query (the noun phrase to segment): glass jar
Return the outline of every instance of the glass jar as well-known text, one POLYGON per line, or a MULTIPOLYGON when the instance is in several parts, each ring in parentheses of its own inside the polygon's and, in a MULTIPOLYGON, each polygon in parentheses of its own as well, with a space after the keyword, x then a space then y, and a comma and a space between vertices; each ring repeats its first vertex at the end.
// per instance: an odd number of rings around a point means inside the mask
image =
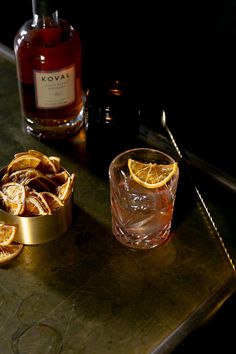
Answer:
POLYGON ((100 83, 91 88, 88 93, 85 108, 86 136, 86 148, 89 166, 92 170, 102 174, 107 174, 109 164, 116 155, 124 150, 135 147, 137 143, 139 132, 139 117, 140 113, 134 88, 126 82, 118 81, 108 81, 100 83))

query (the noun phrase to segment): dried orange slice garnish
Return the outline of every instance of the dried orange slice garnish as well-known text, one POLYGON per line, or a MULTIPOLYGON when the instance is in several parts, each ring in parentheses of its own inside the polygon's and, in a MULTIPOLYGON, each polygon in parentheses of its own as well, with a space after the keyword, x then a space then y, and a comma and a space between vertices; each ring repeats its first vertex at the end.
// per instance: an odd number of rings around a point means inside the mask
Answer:
POLYGON ((21 251, 23 247, 23 244, 9 244, 11 245, 4 246, 0 246, 0 264, 6 263, 7 262, 11 260, 17 256, 18 256, 21 251))
POLYGON ((178 168, 177 163, 169 164, 146 163, 143 163, 139 161, 134 160, 130 158, 128 161, 128 166, 130 173, 131 177, 139 184, 149 189, 154 188, 158 188, 166 184, 172 177, 176 173, 178 168))
POLYGON ((9 225, 4 223, 0 223, 0 246, 6 246, 13 242, 17 229, 17 227, 13 225, 9 225))

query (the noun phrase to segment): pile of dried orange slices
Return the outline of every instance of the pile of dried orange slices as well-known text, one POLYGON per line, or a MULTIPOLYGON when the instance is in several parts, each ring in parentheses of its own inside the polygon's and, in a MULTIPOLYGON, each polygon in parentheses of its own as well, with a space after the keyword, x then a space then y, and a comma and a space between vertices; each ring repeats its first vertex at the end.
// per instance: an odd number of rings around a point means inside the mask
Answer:
MULTIPOLYGON (((0 209, 13 215, 28 217, 46 215, 50 215, 59 208, 63 207, 72 194, 75 178, 75 173, 71 174, 61 166, 59 157, 51 156, 49 157, 39 151, 33 150, 28 151, 15 154, 11 162, 5 167, 0 176, 0 209)), ((23 244, 14 243, 14 239, 17 232, 17 225, 10 225, 0 221, 0 264, 6 263, 17 256, 23 248, 23 244)))
POLYGON ((27 150, 29 151, 15 154, 13 159, 8 165, 5 172, 0 181, 0 207, 1 209, 14 215, 27 216, 50 215, 57 209, 63 206, 72 194, 75 177, 74 173, 71 174, 60 165, 60 158, 53 156, 49 157, 38 151, 34 150, 27 150))

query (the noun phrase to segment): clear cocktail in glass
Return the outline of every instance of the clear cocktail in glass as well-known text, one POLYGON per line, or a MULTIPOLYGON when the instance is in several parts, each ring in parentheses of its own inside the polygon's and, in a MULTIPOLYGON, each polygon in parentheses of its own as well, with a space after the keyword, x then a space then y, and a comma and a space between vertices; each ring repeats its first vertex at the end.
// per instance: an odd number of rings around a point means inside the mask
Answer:
POLYGON ((116 157, 111 163, 109 167, 110 197, 111 203, 112 225, 112 230, 114 235, 121 243, 132 248, 143 249, 149 249, 164 244, 170 237, 173 213, 179 176, 179 170, 176 162, 172 157, 165 153, 154 149, 146 148, 138 148, 123 152, 116 157), (175 172, 161 187, 148 188, 139 183, 135 180, 130 172, 128 164, 129 159, 131 159, 146 164, 171 165, 175 164, 175 172))

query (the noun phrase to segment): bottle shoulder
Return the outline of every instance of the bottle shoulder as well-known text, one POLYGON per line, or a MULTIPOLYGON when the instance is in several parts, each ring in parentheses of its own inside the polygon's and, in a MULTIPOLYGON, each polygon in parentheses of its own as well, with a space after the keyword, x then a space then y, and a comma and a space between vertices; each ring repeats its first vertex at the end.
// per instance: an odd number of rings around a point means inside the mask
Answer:
POLYGON ((35 24, 33 20, 29 20, 22 25, 16 34, 14 40, 14 46, 18 48, 26 43, 28 47, 53 47, 66 42, 71 41, 75 42, 75 45, 80 45, 80 38, 79 34, 68 21, 63 19, 59 18, 57 23, 53 22, 47 22, 47 26, 43 25, 40 21, 35 24))
POLYGON ((19 37, 20 35, 23 31, 27 31, 27 32, 31 30, 32 28, 33 30, 32 23, 33 25, 33 20, 31 20, 33 19, 29 20, 22 24, 19 28, 15 36, 15 37, 19 37))

